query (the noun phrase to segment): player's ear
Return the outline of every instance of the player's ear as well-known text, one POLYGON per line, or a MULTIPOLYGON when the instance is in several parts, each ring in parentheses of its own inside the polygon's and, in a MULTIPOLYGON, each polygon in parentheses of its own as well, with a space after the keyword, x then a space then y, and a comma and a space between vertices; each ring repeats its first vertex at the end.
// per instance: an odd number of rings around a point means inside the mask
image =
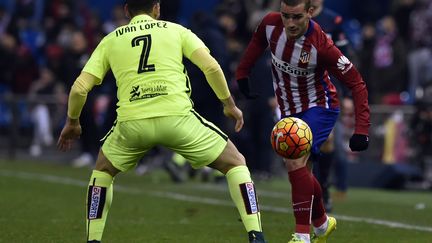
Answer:
POLYGON ((160 3, 156 3, 153 7, 152 11, 152 15, 153 15, 155 19, 159 19, 160 15, 160 3))
POLYGON ((128 4, 125 4, 124 7, 124 12, 125 16, 129 19, 131 19, 131 15, 129 11, 128 4))
POLYGON ((309 18, 312 18, 314 10, 314 7, 310 6, 312 7, 309 7, 308 11, 307 9, 307 14, 309 18))

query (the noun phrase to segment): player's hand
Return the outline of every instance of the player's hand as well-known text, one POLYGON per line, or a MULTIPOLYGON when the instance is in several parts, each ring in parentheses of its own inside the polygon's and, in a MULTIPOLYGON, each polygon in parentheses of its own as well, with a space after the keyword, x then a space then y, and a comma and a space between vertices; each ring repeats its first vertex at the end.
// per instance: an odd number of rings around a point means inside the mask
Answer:
POLYGON ((369 140, 369 136, 362 134, 353 134, 349 142, 349 146, 351 150, 352 151, 362 151, 367 149, 368 148, 369 140))
POLYGON ((79 138, 81 134, 82 131, 81 126, 78 119, 73 119, 67 118, 66 124, 62 130, 57 143, 57 148, 62 151, 66 151, 71 149, 74 140, 79 138))
POLYGON ((234 105, 224 105, 224 107, 223 111, 225 115, 226 116, 236 120, 235 129, 236 132, 239 132, 242 128, 244 124, 243 115, 242 111, 236 106, 234 105))
POLYGON ((260 96, 256 93, 252 93, 250 90, 249 78, 241 78, 243 79, 238 79, 237 81, 240 92, 248 99, 255 99, 259 97, 260 96))

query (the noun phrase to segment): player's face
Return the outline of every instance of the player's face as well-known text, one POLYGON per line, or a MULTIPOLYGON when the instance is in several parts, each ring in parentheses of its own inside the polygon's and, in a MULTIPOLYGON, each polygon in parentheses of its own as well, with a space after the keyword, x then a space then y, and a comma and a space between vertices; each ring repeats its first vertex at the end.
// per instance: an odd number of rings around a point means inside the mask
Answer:
POLYGON ((289 39, 298 38, 306 33, 309 22, 312 12, 312 7, 307 10, 305 8, 305 4, 303 3, 299 4, 295 6, 289 6, 282 1, 280 10, 283 24, 287 35, 289 39))

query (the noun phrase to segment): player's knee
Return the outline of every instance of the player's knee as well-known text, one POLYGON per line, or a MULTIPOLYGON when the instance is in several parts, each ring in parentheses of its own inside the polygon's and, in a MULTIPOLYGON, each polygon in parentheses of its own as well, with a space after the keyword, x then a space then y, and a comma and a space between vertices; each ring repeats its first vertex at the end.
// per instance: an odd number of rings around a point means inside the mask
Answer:
POLYGON ((240 152, 236 151, 237 152, 226 153, 221 155, 216 161, 209 165, 211 167, 218 170, 224 174, 225 174, 230 170, 235 167, 239 166, 246 165, 245 158, 240 152))
POLYGON ((320 151, 324 153, 330 153, 334 151, 334 144, 332 139, 329 139, 325 141, 320 148, 320 151))
POLYGON ((233 165, 238 166, 242 165, 246 165, 246 160, 244 156, 244 155, 239 152, 238 151, 234 157, 233 161, 233 165))
POLYGON ((100 151, 96 162, 95 169, 96 170, 104 172, 109 174, 113 177, 121 171, 119 170, 113 166, 111 162, 106 158, 102 151, 100 151))
POLYGON ((321 145, 320 150, 321 152, 326 153, 330 153, 334 151, 334 135, 333 130, 329 135, 325 142, 321 145))
POLYGON ((301 168, 306 166, 309 155, 306 155, 302 157, 297 159, 288 159, 284 158, 284 160, 285 166, 288 171, 293 171, 301 168))
POLYGON ((237 150, 237 152, 233 154, 231 158, 226 161, 227 171, 234 167, 239 166, 246 165, 246 161, 244 156, 239 152, 237 150))
POLYGON ((225 162, 230 165, 235 166, 244 165, 246 164, 245 157, 242 155, 231 141, 228 141, 228 143, 224 151, 223 150, 223 155, 220 157, 223 157, 225 162))
POLYGON ((95 169, 96 170, 107 173, 113 177, 119 172, 119 171, 112 166, 113 165, 109 166, 108 164, 102 164, 98 163, 100 164, 96 164, 95 169))

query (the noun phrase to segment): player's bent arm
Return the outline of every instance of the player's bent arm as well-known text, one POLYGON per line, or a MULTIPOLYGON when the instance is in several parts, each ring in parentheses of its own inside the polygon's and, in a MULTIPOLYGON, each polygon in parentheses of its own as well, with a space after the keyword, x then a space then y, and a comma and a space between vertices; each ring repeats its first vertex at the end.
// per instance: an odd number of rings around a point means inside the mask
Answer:
POLYGON ((101 80, 93 75, 86 72, 82 72, 75 81, 71 88, 69 96, 68 105, 68 118, 73 119, 78 119, 81 113, 83 107, 86 101, 88 94, 95 85, 99 84, 101 80))
POLYGON ((370 125, 370 111, 368 101, 368 92, 364 81, 354 65, 344 56, 338 48, 331 43, 327 42, 327 38, 323 38, 324 42, 319 59, 325 66, 329 73, 334 76, 348 87, 351 91, 353 98, 355 109, 355 132, 353 133, 367 135, 370 125))
POLYGON ((190 59, 194 64, 200 68, 200 69, 205 75, 207 81, 216 95, 225 105, 224 100, 229 99, 231 95, 224 75, 222 70, 220 66, 216 60, 212 57, 206 48, 199 48, 192 53, 190 59))
POLYGON ((200 70, 204 73, 209 84, 219 99, 223 103, 224 109, 224 114, 228 117, 230 117, 236 120, 235 131, 238 132, 242 129, 244 123, 242 111, 238 109, 231 95, 224 75, 222 70, 220 66, 215 59, 211 56, 206 48, 199 48, 193 52, 190 58, 191 61, 200 68, 200 70))

